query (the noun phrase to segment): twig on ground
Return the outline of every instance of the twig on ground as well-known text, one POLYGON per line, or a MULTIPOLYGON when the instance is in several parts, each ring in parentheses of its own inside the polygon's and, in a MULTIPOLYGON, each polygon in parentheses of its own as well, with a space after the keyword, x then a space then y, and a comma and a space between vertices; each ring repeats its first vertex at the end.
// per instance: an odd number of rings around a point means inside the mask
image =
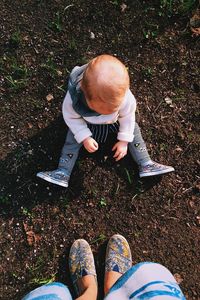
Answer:
POLYGON ((131 201, 133 201, 138 195, 139 194, 135 194, 132 198, 131 201))
POLYGON ((153 116, 155 113, 161 105, 163 101, 163 99, 162 99, 156 108, 153 112, 153 116))
POLYGON ((193 141, 191 141, 188 145, 184 150, 184 151, 179 154, 178 158, 183 156, 183 154, 185 154, 188 150, 191 145, 192 145, 193 141))
POLYGON ((64 12, 69 8, 74 6, 74 4, 71 4, 69 5, 64 8, 64 12))

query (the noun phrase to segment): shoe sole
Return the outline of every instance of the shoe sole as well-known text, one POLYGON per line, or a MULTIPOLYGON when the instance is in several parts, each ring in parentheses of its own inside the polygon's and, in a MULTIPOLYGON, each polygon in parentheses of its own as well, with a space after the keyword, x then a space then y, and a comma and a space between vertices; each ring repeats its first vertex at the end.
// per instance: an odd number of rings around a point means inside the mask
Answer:
POLYGON ((161 171, 153 172, 154 173, 150 172, 141 174, 139 174, 140 178, 144 177, 148 177, 153 176, 166 174, 172 172, 176 171, 174 170, 176 169, 172 168, 170 169, 169 169, 161 171))
POLYGON ((37 173, 36 176, 42 179, 47 181, 48 182, 61 186, 66 188, 68 187, 68 183, 64 182, 59 180, 53 179, 49 176, 45 175, 41 173, 37 173))

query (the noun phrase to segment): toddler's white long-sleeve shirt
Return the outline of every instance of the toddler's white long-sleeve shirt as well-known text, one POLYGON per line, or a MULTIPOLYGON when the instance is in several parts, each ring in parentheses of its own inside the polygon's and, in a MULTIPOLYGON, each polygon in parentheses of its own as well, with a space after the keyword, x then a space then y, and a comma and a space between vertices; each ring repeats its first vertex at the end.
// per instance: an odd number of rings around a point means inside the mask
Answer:
POLYGON ((132 142, 134 136, 135 116, 136 104, 136 100, 134 96, 130 90, 128 90, 120 107, 118 111, 108 115, 103 115, 93 116, 87 117, 79 115, 74 109, 72 105, 72 99, 70 94, 68 91, 65 97, 62 108, 63 117, 67 125, 73 133, 76 140, 79 143, 83 142, 88 137, 92 136, 92 133, 88 127, 86 123, 97 124, 111 124, 117 121, 119 122, 119 130, 117 138, 120 141, 132 142))

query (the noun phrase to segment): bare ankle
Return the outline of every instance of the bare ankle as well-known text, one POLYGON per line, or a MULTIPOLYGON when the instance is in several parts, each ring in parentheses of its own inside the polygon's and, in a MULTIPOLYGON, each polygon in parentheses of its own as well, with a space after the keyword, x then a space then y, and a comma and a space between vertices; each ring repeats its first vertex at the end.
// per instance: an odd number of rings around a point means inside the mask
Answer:
POLYGON ((81 296, 76 299, 78 300, 96 300, 97 298, 97 284, 94 276, 92 275, 87 275, 78 280, 78 285, 81 296))
POLYGON ((121 273, 113 271, 110 271, 105 273, 104 286, 104 291, 105 295, 107 294, 110 289, 115 283, 122 275, 121 273))

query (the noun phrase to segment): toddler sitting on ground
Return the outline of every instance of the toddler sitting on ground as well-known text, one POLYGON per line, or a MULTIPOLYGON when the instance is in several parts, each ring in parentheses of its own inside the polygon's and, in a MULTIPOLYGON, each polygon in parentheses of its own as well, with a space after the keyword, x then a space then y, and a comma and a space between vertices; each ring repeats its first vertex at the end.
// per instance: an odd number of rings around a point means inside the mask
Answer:
POLYGON ((147 150, 138 125, 135 120, 136 101, 134 96, 129 89, 130 82, 127 70, 123 63, 116 58, 110 55, 99 55, 87 64, 80 67, 76 66, 71 72, 68 85, 68 90, 63 103, 63 116, 66 123, 69 128, 59 162, 58 169, 51 171, 39 172, 37 176, 47 181, 64 187, 68 187, 68 182, 82 144, 89 153, 97 151, 100 144, 105 142, 111 132, 116 133, 118 140, 112 148, 115 160, 118 161, 124 157, 129 149, 131 155, 139 167, 139 176, 144 177, 164 174, 174 171, 174 167, 159 164, 151 160, 147 150))

